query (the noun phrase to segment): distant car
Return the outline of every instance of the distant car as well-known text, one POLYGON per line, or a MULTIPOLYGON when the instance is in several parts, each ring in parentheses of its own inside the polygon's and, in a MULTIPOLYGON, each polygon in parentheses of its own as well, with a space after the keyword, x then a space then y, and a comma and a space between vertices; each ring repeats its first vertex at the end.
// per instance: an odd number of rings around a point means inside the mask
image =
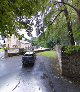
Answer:
POLYGON ((28 64, 34 64, 36 57, 36 53, 33 51, 28 51, 30 52, 26 52, 22 57, 22 62, 23 66, 27 65, 28 64))

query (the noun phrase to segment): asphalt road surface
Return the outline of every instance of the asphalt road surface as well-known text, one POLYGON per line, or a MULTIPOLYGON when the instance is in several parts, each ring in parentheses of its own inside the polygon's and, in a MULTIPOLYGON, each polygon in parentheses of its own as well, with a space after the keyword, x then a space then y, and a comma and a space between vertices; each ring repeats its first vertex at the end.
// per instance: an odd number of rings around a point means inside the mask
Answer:
POLYGON ((51 89, 51 87, 50 89, 46 83, 48 82, 48 81, 46 73, 46 70, 45 72, 43 65, 42 67, 42 62, 39 62, 39 58, 38 57, 34 65, 33 66, 31 65, 24 68, 22 66, 21 60, 22 56, 15 56, 17 57, 12 57, 4 59, 2 58, 0 61, 0 92, 52 92, 51 89))
POLYGON ((55 67, 52 63, 53 61, 45 57, 39 56, 38 55, 34 65, 33 66, 31 65, 24 68, 23 69, 21 61, 22 57, 23 56, 13 56, 15 57, 4 58, 0 58, 0 92, 80 92, 80 87, 76 85, 70 81, 69 81, 61 76, 55 71, 53 67, 55 67))

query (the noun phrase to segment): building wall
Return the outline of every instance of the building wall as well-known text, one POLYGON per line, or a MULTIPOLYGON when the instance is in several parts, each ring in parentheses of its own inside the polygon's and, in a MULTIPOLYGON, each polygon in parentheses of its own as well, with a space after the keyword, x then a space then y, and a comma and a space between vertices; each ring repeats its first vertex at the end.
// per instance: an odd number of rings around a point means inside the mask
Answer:
POLYGON ((5 38, 5 43, 7 48, 20 48, 21 46, 21 44, 19 40, 17 39, 19 38, 15 38, 17 37, 13 34, 10 38, 5 38))
POLYGON ((26 49, 31 48, 31 43, 29 43, 19 42, 21 41, 17 39, 19 38, 15 38, 17 37, 13 34, 10 38, 5 38, 5 43, 7 48, 25 48, 26 49))
POLYGON ((21 43, 21 48, 23 48, 27 49, 27 50, 31 48, 31 43, 21 43))

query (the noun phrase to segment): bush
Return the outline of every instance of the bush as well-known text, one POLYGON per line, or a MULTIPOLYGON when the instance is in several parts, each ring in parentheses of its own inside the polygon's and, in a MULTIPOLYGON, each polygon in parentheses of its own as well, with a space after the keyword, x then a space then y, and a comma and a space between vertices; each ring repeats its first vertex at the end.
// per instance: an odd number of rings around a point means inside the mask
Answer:
POLYGON ((69 55, 72 54, 76 53, 80 53, 80 46, 63 46, 62 48, 62 52, 69 55))

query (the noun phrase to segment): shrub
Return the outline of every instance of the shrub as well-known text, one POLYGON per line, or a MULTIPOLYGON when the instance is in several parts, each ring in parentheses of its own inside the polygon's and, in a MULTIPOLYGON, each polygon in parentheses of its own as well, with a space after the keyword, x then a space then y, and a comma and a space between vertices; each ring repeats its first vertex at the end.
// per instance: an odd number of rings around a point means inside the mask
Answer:
POLYGON ((80 53, 80 46, 63 46, 62 48, 62 52, 69 55, 72 54, 76 53, 80 53))

